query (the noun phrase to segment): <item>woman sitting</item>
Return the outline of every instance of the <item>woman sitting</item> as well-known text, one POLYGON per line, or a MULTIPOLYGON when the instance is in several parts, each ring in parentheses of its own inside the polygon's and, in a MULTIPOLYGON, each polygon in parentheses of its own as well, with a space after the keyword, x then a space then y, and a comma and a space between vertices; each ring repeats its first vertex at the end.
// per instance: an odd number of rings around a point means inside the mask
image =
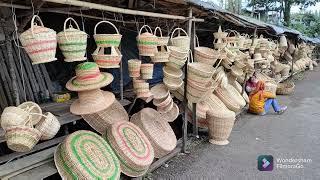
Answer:
POLYGON ((249 79, 246 83, 245 89, 247 93, 248 94, 249 94, 254 90, 255 90, 258 80, 257 79, 255 73, 254 73, 249 79))
POLYGON ((269 92, 265 92, 265 83, 262 81, 258 81, 257 86, 256 84, 256 89, 250 93, 250 97, 249 110, 251 113, 262 115, 264 115, 269 111, 271 104, 273 108, 276 113, 281 114, 287 109, 287 106, 280 106, 277 101, 275 95, 269 92))

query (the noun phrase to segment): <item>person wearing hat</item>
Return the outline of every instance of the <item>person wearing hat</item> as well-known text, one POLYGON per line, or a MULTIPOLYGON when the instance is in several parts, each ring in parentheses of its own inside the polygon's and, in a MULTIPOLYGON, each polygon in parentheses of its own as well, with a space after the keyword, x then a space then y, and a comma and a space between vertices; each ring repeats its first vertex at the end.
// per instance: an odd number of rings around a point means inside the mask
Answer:
POLYGON ((269 111, 271 104, 275 112, 278 112, 276 113, 281 114, 286 111, 287 107, 288 106, 280 106, 277 101, 276 97, 272 93, 264 91, 265 89, 265 83, 262 81, 258 81, 255 90, 251 92, 249 98, 250 98, 249 107, 249 112, 256 114, 263 115, 264 115, 269 111))

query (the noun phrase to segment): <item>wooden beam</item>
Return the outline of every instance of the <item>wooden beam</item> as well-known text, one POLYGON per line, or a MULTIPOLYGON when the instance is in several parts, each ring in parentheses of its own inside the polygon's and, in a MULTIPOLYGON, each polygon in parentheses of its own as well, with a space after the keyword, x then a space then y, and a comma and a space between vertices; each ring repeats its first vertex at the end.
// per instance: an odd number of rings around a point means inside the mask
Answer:
MULTIPOLYGON (((19 31, 23 31, 23 30, 25 27, 29 22, 32 18, 33 15, 31 15, 29 16, 24 18, 21 23, 19 27, 19 31)), ((41 7, 45 2, 41 0, 34 0, 33 5, 34 3, 33 7, 34 5, 34 12, 39 11, 39 10, 41 7)))

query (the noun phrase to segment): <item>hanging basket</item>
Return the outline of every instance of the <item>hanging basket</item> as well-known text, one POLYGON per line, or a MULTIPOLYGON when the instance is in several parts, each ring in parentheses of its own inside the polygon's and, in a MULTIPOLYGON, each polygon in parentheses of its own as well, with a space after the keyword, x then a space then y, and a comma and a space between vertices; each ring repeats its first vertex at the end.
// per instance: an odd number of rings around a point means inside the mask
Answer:
POLYGON ((177 118, 179 115, 179 108, 177 104, 173 103, 173 108, 169 111, 165 113, 160 113, 163 120, 166 120, 168 122, 172 122, 177 119, 177 118))
POLYGON ((289 95, 293 93, 294 92, 295 84, 292 82, 288 82, 284 83, 279 83, 277 87, 276 94, 283 95, 289 95))
POLYGON ((150 97, 152 95, 149 89, 149 83, 148 83, 144 80, 133 80, 133 87, 136 94, 138 98, 146 97, 150 97))
POLYGON ((182 78, 183 74, 182 70, 180 69, 173 68, 169 66, 165 66, 164 65, 163 70, 164 77, 169 78, 182 78))
POLYGON ((147 25, 143 25, 145 26, 142 26, 137 37, 137 41, 138 45, 137 44, 139 51, 139 55, 144 56, 154 56, 157 52, 157 48, 158 40, 156 36, 154 35, 153 34, 152 29, 147 25), (143 33, 141 33, 143 29, 146 29, 147 32, 143 33))
POLYGON ((212 86, 212 82, 210 81, 209 83, 203 84, 199 84, 188 79, 187 88, 187 98, 189 102, 196 103, 200 102, 200 101, 213 91, 212 86))
POLYGON ((111 53, 109 54, 105 54, 104 51, 105 51, 104 47, 97 47, 97 48, 92 55, 93 60, 95 61, 100 68, 120 68, 120 64, 122 57, 121 53, 117 47, 111 47, 111 53))
POLYGON ((164 47, 160 47, 160 51, 158 51, 154 54, 155 55, 150 57, 152 62, 156 63, 167 62, 169 61, 170 52, 167 51, 164 47))
POLYGON ((129 76, 132 77, 138 77, 140 76, 141 60, 135 59, 130 59, 132 60, 128 60, 128 64, 129 76))
POLYGON ((35 125, 41 120, 42 116, 41 117, 42 113, 42 110, 38 104, 31 101, 28 101, 23 103, 18 106, 17 107, 22 109, 28 113, 29 113, 29 118, 33 125, 35 125))
POLYGON ((197 44, 195 48, 194 49, 194 58, 196 62, 199 62, 204 63, 210 65, 214 65, 219 57, 219 51, 216 51, 210 48, 206 47, 200 47, 199 44, 198 38, 196 35, 196 40, 197 44))
POLYGON ((178 28, 174 29, 171 35, 171 38, 170 39, 173 46, 179 47, 183 49, 188 50, 190 49, 190 38, 186 32, 186 31, 181 28, 178 28), (174 37, 174 35, 177 30, 178 30, 178 36, 174 37), (185 35, 186 36, 181 36, 180 33, 181 30, 185 35))
POLYGON ((160 27, 156 27, 154 31, 154 35, 156 36, 156 34, 159 30, 160 36, 157 36, 157 45, 160 46, 167 46, 168 44, 169 38, 171 37, 163 37, 161 28, 160 27))
POLYGON ((206 83, 210 81, 215 71, 215 69, 211 66, 209 66, 206 64, 198 62, 190 62, 192 63, 188 63, 188 79, 189 79, 196 82, 201 83, 206 83))
POLYGON ((64 23, 64 29, 62 32, 58 33, 58 41, 59 47, 61 50, 65 58, 64 61, 69 62, 79 61, 83 61, 87 59, 85 56, 86 55, 87 41, 88 36, 85 32, 81 31, 76 21, 72 18, 67 18, 64 23), (66 27, 67 23, 69 20, 73 22, 76 26, 77 29, 73 28, 74 27, 70 24, 69 28, 67 30, 66 27))
POLYGON ((172 46, 168 46, 168 50, 170 53, 170 55, 172 55, 177 58, 182 59, 183 59, 187 58, 189 51, 189 50, 181 48, 181 47, 172 46))
POLYGON ((112 23, 108 21, 101 21, 95 25, 94 32, 94 39, 98 47, 119 47, 121 40, 122 36, 119 32, 116 26, 112 23), (98 26, 103 23, 106 23, 110 25, 115 29, 116 33, 117 34, 97 34, 96 31, 98 26))
POLYGON ((60 123, 58 120, 52 113, 48 112, 43 115, 42 114, 43 118, 40 121, 40 122, 36 124, 35 128, 41 132, 41 136, 40 140, 47 140, 51 139, 57 134, 60 129, 60 123))
POLYGON ((157 106, 157 111, 160 113, 166 113, 172 109, 173 107, 173 103, 174 105, 173 99, 171 99, 170 103, 164 106, 157 106))
POLYGON ((180 58, 172 54, 170 54, 169 58, 169 62, 166 63, 166 65, 177 69, 181 69, 185 64, 186 60, 187 62, 188 57, 182 58, 180 58))
POLYGON ((29 115, 28 112, 27 112, 20 108, 12 106, 9 106, 4 109, 1 115, 1 127, 5 130, 8 128, 15 126, 24 125, 27 123, 29 115))
POLYGON ((44 26, 39 16, 35 15, 32 17, 31 24, 31 28, 21 34, 19 38, 23 47, 24 47, 32 62, 32 64, 36 64, 45 63, 57 60, 57 58, 55 58, 57 43, 57 36, 55 31, 51 29, 44 27, 44 26), (39 27, 35 22, 36 17, 41 25, 39 27))
POLYGON ((150 63, 144 63, 146 64, 141 64, 141 75, 142 79, 146 80, 148 79, 152 79, 153 77, 153 72, 154 64, 150 63))

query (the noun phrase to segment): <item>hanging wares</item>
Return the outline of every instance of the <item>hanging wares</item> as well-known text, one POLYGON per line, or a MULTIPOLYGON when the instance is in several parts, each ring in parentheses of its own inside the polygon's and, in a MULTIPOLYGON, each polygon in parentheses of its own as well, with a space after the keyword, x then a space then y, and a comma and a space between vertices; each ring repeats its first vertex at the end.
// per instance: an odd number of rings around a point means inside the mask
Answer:
POLYGON ((110 53, 106 54, 105 51, 106 48, 104 47, 99 47, 99 45, 92 55, 92 57, 96 63, 100 68, 118 68, 120 67, 119 63, 120 64, 122 56, 121 53, 117 47, 107 47, 110 48, 110 53))
POLYGON ((122 36, 119 32, 116 26, 112 23, 108 21, 101 21, 95 25, 94 32, 94 38, 96 43, 98 47, 119 47, 119 46, 121 42, 122 36), (117 34, 97 34, 97 29, 100 24, 103 24, 101 23, 106 23, 110 25, 115 29, 116 33, 117 34))
POLYGON ((173 46, 181 47, 182 48, 186 50, 189 50, 190 48, 190 38, 186 32, 186 31, 181 28, 178 28, 174 29, 174 30, 171 35, 171 39, 170 39, 173 46), (178 30, 178 36, 174 37, 174 35, 177 30, 178 30), (180 33, 181 30, 185 35, 186 36, 181 36, 180 33))
POLYGON ((153 56, 157 53, 157 49, 158 39, 153 33, 151 28, 147 25, 143 25, 145 26, 142 26, 137 37, 137 41, 138 45, 137 44, 139 51, 139 55, 144 56, 153 56), (142 33, 142 31, 144 28, 147 32, 142 33))
POLYGON ((151 57, 151 61, 155 63, 164 62, 168 62, 168 57, 169 59, 170 52, 168 52, 167 46, 169 39, 169 37, 166 37, 162 36, 162 32, 160 27, 156 27, 154 33, 155 37, 158 31, 160 32, 160 36, 157 36, 157 53, 155 53, 155 55, 151 57))

